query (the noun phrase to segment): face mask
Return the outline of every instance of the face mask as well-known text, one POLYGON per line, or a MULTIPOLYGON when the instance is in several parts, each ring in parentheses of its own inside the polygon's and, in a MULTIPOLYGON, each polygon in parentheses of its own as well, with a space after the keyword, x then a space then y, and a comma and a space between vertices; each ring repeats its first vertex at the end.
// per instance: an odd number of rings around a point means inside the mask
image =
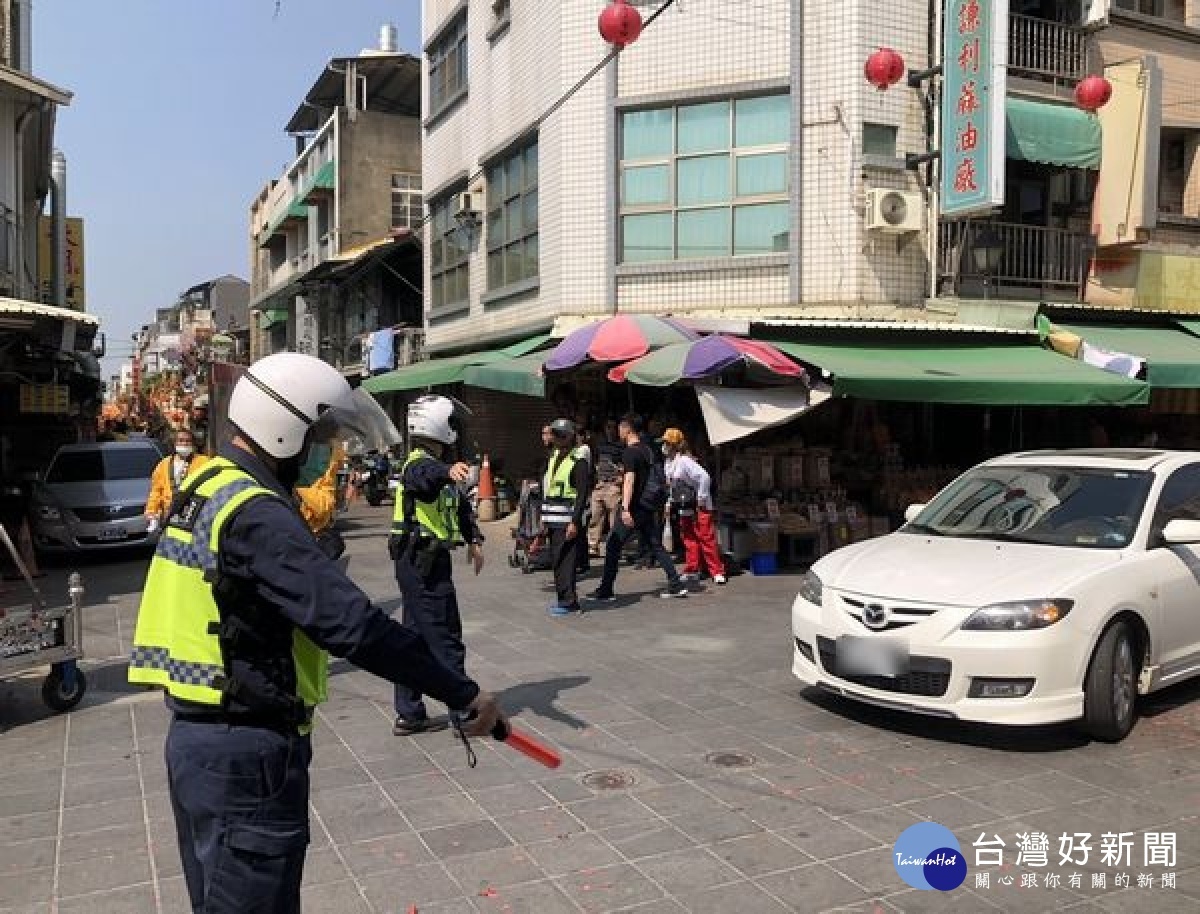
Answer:
POLYGON ((300 468, 297 482, 301 487, 312 485, 327 471, 332 455, 332 447, 327 444, 312 444, 309 449, 304 465, 300 468))
POLYGON ((189 458, 194 452, 194 447, 189 445, 177 445, 175 448, 175 453, 182 458, 189 458))

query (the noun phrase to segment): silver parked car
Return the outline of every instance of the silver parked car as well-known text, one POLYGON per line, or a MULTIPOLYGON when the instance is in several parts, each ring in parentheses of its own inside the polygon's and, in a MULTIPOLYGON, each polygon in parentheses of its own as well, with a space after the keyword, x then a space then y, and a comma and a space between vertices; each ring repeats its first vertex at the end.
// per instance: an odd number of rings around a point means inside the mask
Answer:
POLYGON ((44 476, 35 487, 31 503, 31 523, 35 547, 40 552, 78 552, 154 544, 158 535, 149 531, 144 514, 153 470, 164 455, 151 440, 132 440, 125 442, 103 442, 68 445, 59 449, 44 476))

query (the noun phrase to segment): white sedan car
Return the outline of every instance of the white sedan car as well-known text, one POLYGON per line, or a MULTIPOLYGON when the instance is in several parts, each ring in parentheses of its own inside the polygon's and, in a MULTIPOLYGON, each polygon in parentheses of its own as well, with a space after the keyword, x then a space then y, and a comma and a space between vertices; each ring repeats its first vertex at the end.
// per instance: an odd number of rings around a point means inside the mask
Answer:
POLYGON ((1031 725, 1078 721, 1097 740, 1121 741, 1136 720, 1136 698, 1200 674, 1200 454, 1140 449, 1020 453, 988 461, 961 475, 929 504, 910 507, 905 527, 888 536, 840 549, 817 562, 803 579, 791 616, 795 643, 793 673, 803 682, 858 701, 927 715, 998 724, 1031 725))

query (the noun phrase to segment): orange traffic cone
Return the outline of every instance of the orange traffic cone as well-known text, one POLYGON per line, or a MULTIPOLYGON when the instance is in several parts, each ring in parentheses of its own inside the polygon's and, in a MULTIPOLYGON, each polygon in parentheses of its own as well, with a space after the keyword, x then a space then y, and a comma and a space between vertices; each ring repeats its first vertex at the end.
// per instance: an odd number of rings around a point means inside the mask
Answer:
POLYGON ((484 454, 482 463, 477 490, 477 496, 480 500, 487 499, 495 499, 496 493, 492 472, 488 455, 484 454))

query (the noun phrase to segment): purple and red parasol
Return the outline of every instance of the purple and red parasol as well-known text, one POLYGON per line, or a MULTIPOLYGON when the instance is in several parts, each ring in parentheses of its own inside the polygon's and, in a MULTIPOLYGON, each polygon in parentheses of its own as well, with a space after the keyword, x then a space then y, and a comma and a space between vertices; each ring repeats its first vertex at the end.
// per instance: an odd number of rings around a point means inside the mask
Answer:
POLYGON ((735 366, 744 366, 747 379, 758 383, 803 382, 806 378, 805 370, 769 343, 720 334, 713 334, 694 341, 675 343, 610 369, 608 379, 618 383, 628 381, 640 385, 665 387, 682 380, 697 380, 716 376, 735 366))
POLYGON ((652 350, 671 344, 699 340, 699 334, 681 322, 669 318, 644 315, 619 315, 580 328, 567 335, 550 354, 544 366, 547 371, 558 371, 575 367, 589 360, 597 362, 624 362, 644 355, 652 350))

